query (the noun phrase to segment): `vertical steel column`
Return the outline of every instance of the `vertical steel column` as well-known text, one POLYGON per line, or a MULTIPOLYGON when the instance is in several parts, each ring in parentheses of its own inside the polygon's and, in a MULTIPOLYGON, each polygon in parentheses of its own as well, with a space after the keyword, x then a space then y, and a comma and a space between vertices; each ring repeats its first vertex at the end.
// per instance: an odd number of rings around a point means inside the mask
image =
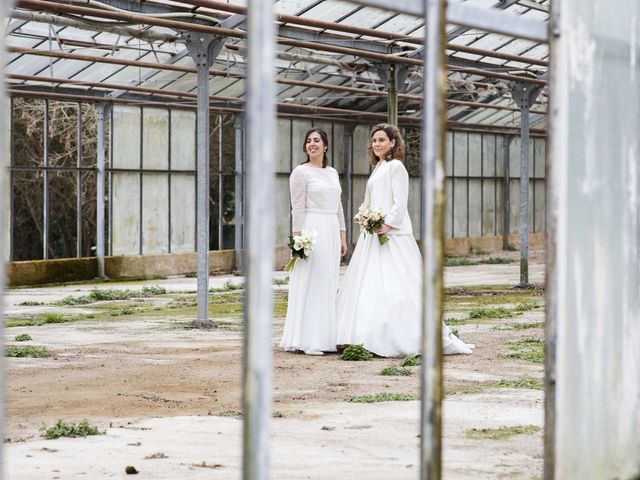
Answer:
POLYGON ((424 40, 424 87, 421 154, 422 189, 421 194, 423 207, 421 233, 424 253, 422 291, 422 338, 421 401, 420 480, 437 480, 441 479, 442 383, 442 341, 443 243, 445 126, 445 71, 444 66, 445 0, 424 0, 426 34, 424 40))
MULTIPOLYGON (((0 438, 4 439, 5 413, 5 390, 4 345, 0 346, 0 438)), ((4 338, 3 298, 5 277, 4 244, 5 236, 0 234, 0 250, 2 257, 0 260, 0 337, 4 338)), ((5 107, 6 103, 4 73, 0 77, 0 152, 5 152, 5 147, 4 143, 6 138, 4 133, 7 126, 5 123, 5 107)), ((8 22, 5 21, 6 14, 15 2, 11 0, 0 2, 0 65, 4 66, 4 51, 5 29, 8 22)), ((0 168, 0 185, 4 191, 6 183, 6 175, 8 170, 4 166, 0 168)), ((0 195, 0 225, 4 225, 4 216, 5 214, 4 195, 0 195)), ((4 442, 0 442, 0 478, 4 478, 3 470, 4 442)))
POLYGON ((351 244, 353 224, 353 193, 353 133, 355 128, 353 124, 345 124, 343 130, 343 158, 345 185, 345 190, 344 194, 346 199, 345 214, 346 234, 348 250, 346 259, 349 260, 351 255, 351 244))
POLYGON ((80 258, 82 255, 82 222, 83 218, 82 199, 82 190, 81 186, 82 178, 82 174, 81 170, 82 164, 82 129, 83 125, 82 120, 82 103, 78 102, 77 135, 76 143, 77 151, 77 160, 76 164, 77 168, 76 175, 76 214, 77 218, 76 227, 76 257, 80 258))
POLYGON ((504 153, 503 158, 503 250, 509 250, 510 219, 511 210, 510 187, 510 145, 513 137, 507 136, 503 136, 503 149, 504 153))
POLYGON ((528 276, 528 244, 529 222, 528 202, 529 188, 529 109, 534 102, 541 88, 525 82, 511 82, 510 85, 512 95, 518 104, 521 110, 521 151, 520 174, 520 225, 519 229, 520 237, 520 280, 519 287, 525 288, 530 286, 528 276))
POLYGON ((273 297, 271 284, 274 264, 275 229, 274 206, 275 163, 275 103, 276 93, 274 77, 275 43, 274 3, 261 0, 248 0, 248 58, 246 82, 247 88, 247 179, 251 200, 247 206, 247 285, 244 314, 245 330, 243 387, 243 479, 248 480, 266 480, 269 476, 269 441, 271 412, 272 356, 272 333, 271 329, 273 297))
POLYGON ((96 191, 96 254, 98 265, 98 278, 105 278, 105 148, 105 118, 107 111, 107 104, 103 103, 99 103, 96 108, 97 120, 97 168, 96 191))
POLYGON ((48 252, 49 224, 49 153, 49 101, 47 98, 44 102, 44 125, 43 130, 44 148, 43 194, 43 260, 49 259, 48 252))
POLYGON ((218 135, 218 250, 224 250, 223 243, 223 176, 222 172, 223 168, 223 159, 222 161, 223 150, 222 145, 223 137, 222 133, 223 119, 222 112, 218 116, 218 128, 219 126, 218 135))
POLYGON ((388 93, 388 123, 397 126, 398 122, 398 100, 397 77, 397 66, 391 63, 388 67, 388 83, 387 87, 388 93))
POLYGON ((209 186, 210 182, 209 167, 209 135, 210 131, 209 112, 209 69, 217 54, 214 50, 216 43, 216 37, 210 35, 193 32, 185 34, 187 40, 186 44, 197 68, 197 117, 196 121, 197 137, 197 232, 197 317, 190 325, 196 328, 211 328, 215 324, 208 318, 208 300, 209 266, 208 256, 209 246, 209 186))
POLYGON ((234 120, 235 138, 235 207, 234 212, 235 222, 234 237, 235 259, 235 267, 237 271, 243 272, 244 266, 242 250, 244 247, 244 186, 243 150, 244 149, 243 138, 243 123, 241 115, 236 115, 234 120))

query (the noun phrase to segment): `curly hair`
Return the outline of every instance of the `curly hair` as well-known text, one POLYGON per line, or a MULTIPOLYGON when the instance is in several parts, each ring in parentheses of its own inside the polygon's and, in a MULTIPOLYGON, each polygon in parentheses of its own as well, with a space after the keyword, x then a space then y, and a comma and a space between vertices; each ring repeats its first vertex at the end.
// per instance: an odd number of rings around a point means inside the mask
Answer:
POLYGON ((380 131, 384 131, 389 139, 390 140, 395 140, 395 144, 387 153, 384 160, 390 160, 395 159, 400 160, 404 160, 405 151, 405 147, 403 139, 397 127, 389 124, 379 124, 374 126, 371 132, 368 148, 368 152, 369 160, 372 165, 376 165, 381 160, 375 154, 372 149, 371 140, 376 132, 380 131))

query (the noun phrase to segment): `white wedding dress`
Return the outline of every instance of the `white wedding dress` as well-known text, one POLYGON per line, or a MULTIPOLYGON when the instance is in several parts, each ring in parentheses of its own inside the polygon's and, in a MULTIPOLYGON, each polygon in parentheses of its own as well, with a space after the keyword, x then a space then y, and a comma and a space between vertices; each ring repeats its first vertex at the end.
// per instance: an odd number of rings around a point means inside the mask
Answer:
MULTIPOLYGON (((402 162, 394 160, 390 162, 380 161, 371 175, 366 187, 365 205, 382 208, 388 214, 384 222, 393 227, 389 234, 389 242, 381 246, 376 235, 361 233, 338 294, 337 303, 337 345, 361 344, 369 351, 383 357, 395 357, 420 353, 421 333, 421 270, 422 258, 415 240, 411 232, 411 223, 406 208, 408 192, 408 174, 402 162)), ((472 354, 473 345, 466 344, 456 337, 443 322, 442 341, 444 354, 472 354)))
POLYGON ((290 183, 292 210, 292 231, 315 230, 317 234, 315 245, 307 260, 298 259, 290 274, 288 306, 283 335, 280 345, 286 350, 317 351, 336 351, 335 306, 340 260, 340 230, 344 230, 345 226, 342 205, 340 200, 341 190, 337 171, 333 167, 317 168, 303 164, 295 168, 290 177, 290 183))

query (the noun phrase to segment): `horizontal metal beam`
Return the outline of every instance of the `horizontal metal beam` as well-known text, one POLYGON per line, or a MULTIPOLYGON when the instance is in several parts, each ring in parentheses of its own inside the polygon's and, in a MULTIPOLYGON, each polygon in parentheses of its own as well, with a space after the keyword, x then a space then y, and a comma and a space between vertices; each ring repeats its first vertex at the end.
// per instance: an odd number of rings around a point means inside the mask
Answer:
MULTIPOLYGON (((470 27, 520 38, 528 39, 544 43, 548 42, 548 24, 544 22, 530 20, 499 10, 476 7, 462 3, 456 3, 448 2, 446 14, 448 23, 470 27)), ((413 0, 351 0, 356 3, 418 16, 424 16, 424 2, 413 0)))

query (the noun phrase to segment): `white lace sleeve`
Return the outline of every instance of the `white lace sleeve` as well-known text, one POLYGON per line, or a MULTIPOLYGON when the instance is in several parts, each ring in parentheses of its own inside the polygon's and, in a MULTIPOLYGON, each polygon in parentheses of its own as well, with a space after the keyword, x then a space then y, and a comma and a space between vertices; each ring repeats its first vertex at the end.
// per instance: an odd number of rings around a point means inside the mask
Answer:
POLYGON ((306 178, 304 173, 301 168, 295 168, 291 174, 289 179, 290 189, 292 224, 292 232, 297 232, 301 231, 304 225, 305 218, 306 196, 306 178))
POLYGON ((343 208, 342 203, 340 200, 339 203, 337 215, 339 227, 339 230, 344 231, 346 231, 345 220, 343 208))

